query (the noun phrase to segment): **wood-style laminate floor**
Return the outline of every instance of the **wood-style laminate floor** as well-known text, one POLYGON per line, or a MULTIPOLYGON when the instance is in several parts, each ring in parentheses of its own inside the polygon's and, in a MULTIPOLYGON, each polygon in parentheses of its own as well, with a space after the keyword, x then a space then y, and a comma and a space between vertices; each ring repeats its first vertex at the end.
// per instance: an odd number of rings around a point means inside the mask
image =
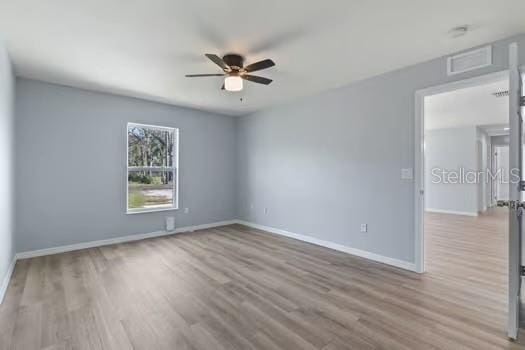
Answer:
POLYGON ((507 340, 505 333, 506 285, 506 243, 504 209, 477 218, 432 214, 427 215, 427 237, 428 273, 420 275, 320 247, 236 225, 185 234, 19 261, 0 312, 0 349, 240 349, 500 349, 522 348, 507 340))

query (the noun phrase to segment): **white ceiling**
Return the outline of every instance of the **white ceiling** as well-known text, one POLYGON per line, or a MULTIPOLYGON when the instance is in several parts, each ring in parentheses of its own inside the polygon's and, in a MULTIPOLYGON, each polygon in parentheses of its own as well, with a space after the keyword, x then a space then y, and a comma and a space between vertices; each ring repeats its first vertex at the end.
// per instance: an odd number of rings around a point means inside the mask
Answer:
POLYGON ((482 85, 453 91, 430 96, 425 98, 425 130, 472 126, 484 126, 503 125, 508 124, 509 110, 509 97, 496 97, 492 94, 496 92, 508 90, 509 86, 508 80, 503 80, 482 85))
POLYGON ((368 77, 519 33, 525 31, 525 0, 495 0, 334 0, 328 1, 278 0, 253 1, 241 0, 150 0, 146 1, 126 0, 0 0, 0 36, 5 38, 18 75, 63 84, 133 96, 235 115, 239 115, 296 98, 339 86, 368 77), (221 78, 184 78, 185 73, 217 73, 219 69, 204 57, 204 53, 222 54, 233 52, 245 55, 248 63, 271 57, 278 65, 259 74, 275 80, 269 87, 246 82, 243 93, 229 93, 220 90, 221 78), (448 33, 451 28, 463 24, 472 25, 472 31, 467 35, 453 40, 448 33))

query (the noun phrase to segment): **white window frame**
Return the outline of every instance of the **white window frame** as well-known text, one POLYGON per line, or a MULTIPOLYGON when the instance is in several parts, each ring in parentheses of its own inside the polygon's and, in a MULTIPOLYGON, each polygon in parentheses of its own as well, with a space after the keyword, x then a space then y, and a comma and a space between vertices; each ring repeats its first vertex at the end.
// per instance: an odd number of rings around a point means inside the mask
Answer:
POLYGON ((167 211, 179 209, 179 129, 177 128, 146 124, 128 122, 126 125, 126 190, 126 214, 135 214, 167 211), (161 167, 129 167, 129 127, 137 127, 169 131, 174 133, 174 145, 175 151, 173 155, 172 166, 171 168, 161 167), (129 170, 136 170, 145 169, 155 171, 169 171, 170 168, 173 173, 173 205, 169 207, 153 208, 129 208, 129 170))

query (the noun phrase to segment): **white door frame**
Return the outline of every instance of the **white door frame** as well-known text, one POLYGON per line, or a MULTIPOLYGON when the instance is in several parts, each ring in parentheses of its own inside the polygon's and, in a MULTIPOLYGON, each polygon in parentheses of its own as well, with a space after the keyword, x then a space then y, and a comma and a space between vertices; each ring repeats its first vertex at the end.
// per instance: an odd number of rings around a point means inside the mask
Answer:
MULTIPOLYGON (((517 339, 519 331, 521 302, 520 294, 522 274, 522 252, 521 250, 523 226, 523 216, 519 215, 520 211, 518 204, 523 204, 522 197, 523 193, 519 186, 512 185, 512 181, 509 181, 509 249, 508 263, 509 269, 508 300, 508 317, 507 334, 510 339, 517 339)), ((521 69, 518 68, 519 62, 518 43, 513 43, 509 45, 509 89, 510 93, 509 100, 509 121, 510 129, 509 152, 509 168, 513 170, 519 168, 520 182, 523 178, 523 163, 522 159, 523 147, 523 129, 521 115, 520 99, 522 95, 522 80, 521 69)))
POLYGON ((415 164, 414 192, 415 200, 415 260, 416 272, 421 273, 425 272, 424 255, 424 214, 425 210, 424 205, 424 109, 424 101, 425 97, 437 94, 490 83, 507 79, 509 74, 508 70, 504 70, 496 72, 461 80, 417 90, 415 93, 415 164))

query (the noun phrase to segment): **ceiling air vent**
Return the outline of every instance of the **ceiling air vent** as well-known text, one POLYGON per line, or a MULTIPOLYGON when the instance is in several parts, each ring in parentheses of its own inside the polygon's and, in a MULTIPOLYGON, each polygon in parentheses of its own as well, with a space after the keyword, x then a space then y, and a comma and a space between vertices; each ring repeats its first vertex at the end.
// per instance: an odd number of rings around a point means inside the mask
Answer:
POLYGON ((489 66, 492 64, 492 46, 487 46, 482 48, 470 51, 449 57, 448 56, 447 63, 447 74, 452 75, 461 73, 489 66))
POLYGON ((509 90, 501 90, 503 91, 498 91, 491 94, 497 98, 510 96, 509 95, 509 90))

